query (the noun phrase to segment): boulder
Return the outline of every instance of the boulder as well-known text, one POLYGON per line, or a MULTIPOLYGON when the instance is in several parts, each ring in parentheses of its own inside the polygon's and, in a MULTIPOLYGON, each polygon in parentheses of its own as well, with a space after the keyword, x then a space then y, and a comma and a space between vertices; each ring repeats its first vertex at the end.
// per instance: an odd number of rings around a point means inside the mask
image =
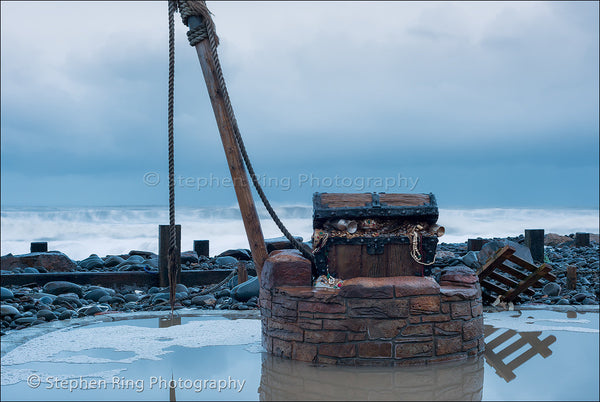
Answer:
POLYGON ((544 245, 548 246, 559 247, 573 242, 573 239, 568 236, 562 236, 558 234, 554 233, 549 233, 544 236, 544 245))
POLYGON ((4 301, 5 300, 9 300, 14 298, 14 295, 12 291, 4 287, 0 287, 0 300, 4 301))
POLYGON ((196 296, 192 298, 191 303, 198 306, 202 306, 211 307, 215 306, 217 301, 215 297, 212 295, 208 294, 206 295, 202 295, 196 296))
POLYGON ((478 252, 476 251, 470 251, 462 257, 461 258, 462 262, 467 266, 475 270, 479 269, 481 267, 481 263, 478 260, 478 252))
MULTIPOLYGON (((481 250, 478 254, 478 262, 483 266, 488 259, 499 249, 507 245, 511 246, 516 250, 514 255, 534 265, 534 262, 531 253, 528 247, 512 241, 508 240, 494 240, 487 243, 483 246, 481 250)), ((509 261, 507 261, 504 263, 513 268, 519 269, 518 265, 509 261)))
POLYGON ((44 285, 43 289, 44 293, 47 293, 55 295, 59 295, 67 293, 73 293, 80 297, 84 295, 81 286, 70 282, 64 281, 52 281, 54 282, 49 282, 44 285))
POLYGON ((107 267, 113 267, 118 265, 124 262, 125 260, 119 256, 111 255, 112 256, 108 256, 104 261, 104 266, 107 267))
POLYGON ((545 285, 542 289, 542 293, 551 297, 553 296, 557 296, 560 294, 561 288, 559 284, 552 282, 550 282, 545 285))
POLYGON ((220 266, 225 266, 229 267, 234 266, 238 264, 238 260, 236 258, 229 256, 225 256, 221 257, 217 257, 215 260, 215 263, 220 266))
POLYGON ((259 282, 257 277, 249 277, 247 281, 243 283, 236 285, 231 291, 231 296, 237 300, 243 302, 247 301, 251 298, 259 295, 259 282))
POLYGON ((197 253, 194 251, 183 251, 185 252, 181 252, 181 255, 180 260, 181 264, 189 264, 198 263, 199 259, 197 253))
POLYGON ((242 261, 251 261, 252 259, 251 255, 250 250, 246 249, 231 249, 223 252, 216 257, 224 257, 228 256, 233 257, 237 260, 242 261))
POLYGON ((43 267, 49 271, 47 272, 71 272, 77 270, 77 264, 63 253, 56 251, 50 251, 50 252, 28 253, 30 254, 14 255, 10 254, 0 257, 0 263, 2 270, 12 270, 18 267, 43 267))
POLYGON ((57 317, 52 311, 45 309, 38 311, 36 317, 39 319, 43 319, 46 321, 52 321, 57 319, 57 317))
POLYGON ((101 297, 105 296, 109 296, 109 292, 104 289, 94 289, 84 294, 84 299, 93 301, 98 302, 101 297))
POLYGON ((0 315, 1 317, 8 316, 14 317, 15 316, 20 315, 19 311, 14 307, 10 305, 1 305, 0 308, 0 315))
POLYGON ((40 273, 38 269, 34 267, 27 267, 23 269, 23 273, 33 273, 35 274, 40 273))
POLYGON ((134 256, 135 255, 143 257, 144 259, 151 258, 155 256, 158 256, 154 253, 149 251, 131 250, 129 253, 130 256, 134 256))
POLYGON ((95 254, 91 254, 89 257, 79 262, 79 266, 87 270, 102 268, 104 267, 104 262, 99 256, 95 254))
MULTIPOLYGON (((293 249, 291 242, 287 238, 282 236, 282 237, 273 238, 265 239, 265 243, 267 248, 267 252, 270 253, 273 251, 278 250, 289 249, 293 249)), ((303 237, 298 236, 293 237, 298 241, 301 242, 303 241, 303 237)))

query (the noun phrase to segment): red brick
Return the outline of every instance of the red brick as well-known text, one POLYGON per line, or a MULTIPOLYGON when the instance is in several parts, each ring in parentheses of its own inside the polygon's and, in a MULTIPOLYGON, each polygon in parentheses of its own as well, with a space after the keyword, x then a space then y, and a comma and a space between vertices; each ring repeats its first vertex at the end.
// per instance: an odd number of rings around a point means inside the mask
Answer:
POLYGON ((306 330, 304 333, 304 341, 312 343, 334 343, 345 342, 346 338, 346 333, 338 331, 324 331, 326 330, 316 331, 306 330))
POLYGON ((273 304, 277 304, 286 308, 296 310, 298 302, 294 300, 287 296, 274 292, 274 294, 271 300, 273 304))
POLYGON ((283 250, 278 253, 273 253, 268 257, 263 266, 261 276, 261 286, 266 289, 270 289, 282 286, 311 286, 312 278, 312 269, 311 262, 305 258, 296 250, 283 250))
POLYGON ((451 301, 462 300, 470 300, 476 298, 478 289, 474 287, 458 287, 454 285, 450 284, 447 285, 442 281, 440 291, 443 297, 443 300, 451 301))
POLYGON ((350 342, 355 341, 359 341, 366 340, 367 338, 367 333, 365 332, 348 332, 347 335, 347 341, 350 342))
POLYGON ((323 320, 323 329, 332 330, 346 330, 356 332, 365 331, 367 327, 367 322, 362 319, 344 319, 340 320, 323 320))
POLYGON ((416 343, 420 342, 433 341, 433 336, 400 336, 394 340, 396 344, 397 343, 416 343))
POLYGON ((395 345, 395 358, 407 358, 416 357, 431 356, 433 351, 433 342, 420 342, 416 343, 410 342, 412 343, 401 343, 395 345))
POLYGON ((412 325, 408 326, 402 330, 402 336, 413 336, 428 335, 432 335, 433 331, 432 324, 420 324, 416 325, 412 325))
POLYGON ((297 317, 297 310, 295 309, 289 309, 279 304, 273 304, 272 307, 271 313, 273 317, 275 317, 291 319, 295 320, 297 317))
POLYGON ((483 317, 479 315, 479 317, 466 322, 463 325, 463 340, 470 340, 478 338, 483 336, 484 332, 483 317))
POLYGON ((339 294, 339 289, 327 288, 315 288, 311 286, 281 286, 274 290, 274 294, 296 299, 310 299, 316 301, 335 301, 336 299, 340 299, 339 294))
POLYGON ((337 358, 335 358, 323 356, 318 355, 316 361, 317 364, 334 365, 338 363, 338 362, 337 358))
POLYGON ((455 353, 462 351, 462 336, 455 336, 451 337, 436 337, 436 346, 435 353, 437 356, 455 353))
POLYGON ((462 350, 464 351, 475 350, 476 353, 477 351, 478 341, 477 339, 473 339, 473 340, 463 342, 463 346, 462 350))
POLYGON ((323 325, 323 321, 319 319, 297 319, 297 324, 300 328, 305 329, 318 330, 322 329, 323 325))
POLYGON ((451 305, 451 315, 453 319, 462 318, 470 319, 471 317, 471 309, 470 302, 453 302, 451 305))
POLYGON ((440 300, 439 296, 418 296, 410 299, 410 315, 431 314, 435 314, 440 312, 440 300))
POLYGON ((269 321, 269 326, 266 331, 267 335, 284 340, 288 340, 303 341, 303 331, 295 325, 290 323, 283 323, 272 320, 269 321))
POLYGON ((392 358, 392 344, 389 342, 382 343, 380 342, 366 342, 358 344, 358 353, 359 357, 382 358, 392 358))
POLYGON ((352 278, 344 281, 339 293, 341 297, 352 298, 394 298, 394 287, 390 282, 389 278, 375 278, 359 277, 357 278, 352 278))
POLYGON ((407 324, 405 319, 395 320, 386 319, 380 320, 373 319, 369 320, 368 327, 368 331, 367 331, 369 339, 392 339, 396 337, 407 324))
POLYGON ((433 315, 425 315, 421 316, 422 323, 423 322, 440 322, 449 321, 450 319, 450 315, 448 314, 437 314, 433 315))
POLYGON ((478 339, 478 350, 479 352, 483 352, 485 349, 485 341, 484 337, 478 339))
POLYGON ((462 333, 462 325, 463 321, 459 320, 453 320, 451 321, 435 323, 434 326, 434 331, 436 335, 456 335, 462 333))
POLYGON ((318 351, 319 355, 331 356, 332 357, 345 358, 352 357, 356 356, 356 349, 354 344, 343 343, 341 344, 319 344, 318 351))
POLYGON ((269 336, 263 331, 262 334, 262 345, 270 354, 272 351, 272 338, 269 336))
POLYGON ((348 299, 348 308, 349 306, 348 316, 358 318, 404 318, 408 316, 408 300, 397 300, 375 299, 371 300, 367 299, 348 299))
POLYGON ((421 321, 421 317, 419 316, 411 316, 407 318, 409 324, 413 324, 420 323, 421 321))
POLYGON ((315 313, 345 313, 346 309, 345 305, 341 304, 314 302, 300 301, 302 302, 298 302, 298 310, 303 311, 315 313))
POLYGON ((482 315, 483 313, 483 308, 482 304, 480 300, 476 301, 471 301, 471 313, 473 317, 477 317, 482 315))
POLYGON ((440 278, 440 282, 445 281, 454 282, 458 284, 463 284, 467 286, 478 283, 480 281, 476 275, 462 274, 453 272, 449 272, 443 274, 440 278))
POLYGON ((394 279, 393 283, 396 297, 400 297, 420 295, 435 295, 439 294, 439 285, 433 278, 429 277, 402 276, 400 277, 394 277, 389 279, 394 279))
POLYGON ((271 291, 262 287, 259 290, 259 299, 262 300, 271 300, 272 294, 271 296, 271 291))
POLYGON ((276 356, 288 358, 291 358, 292 354, 292 343, 290 342, 279 339, 274 338, 273 341, 273 349, 272 353, 276 356))
POLYGON ((314 313, 312 317, 316 319, 333 320, 340 320, 345 319, 347 318, 346 314, 339 314, 319 313, 314 313))
POLYGON ((292 359, 308 362, 313 362, 317 355, 317 347, 316 345, 300 342, 293 342, 292 359))

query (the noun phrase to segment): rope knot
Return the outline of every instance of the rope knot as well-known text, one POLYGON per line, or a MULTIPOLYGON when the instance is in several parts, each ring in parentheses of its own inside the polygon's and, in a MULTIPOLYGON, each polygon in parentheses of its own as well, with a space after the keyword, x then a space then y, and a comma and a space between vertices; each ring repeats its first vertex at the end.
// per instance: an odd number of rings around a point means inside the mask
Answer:
POLYGON ((209 39, 211 34, 214 38, 215 44, 218 45, 219 41, 218 37, 216 34, 215 26, 211 16, 212 14, 206 5, 205 1, 197 0, 169 0, 177 4, 176 6, 179 10, 183 23, 189 27, 189 17, 194 16, 200 17, 202 21, 200 25, 188 31, 187 35, 190 45, 194 46, 205 39, 209 39))

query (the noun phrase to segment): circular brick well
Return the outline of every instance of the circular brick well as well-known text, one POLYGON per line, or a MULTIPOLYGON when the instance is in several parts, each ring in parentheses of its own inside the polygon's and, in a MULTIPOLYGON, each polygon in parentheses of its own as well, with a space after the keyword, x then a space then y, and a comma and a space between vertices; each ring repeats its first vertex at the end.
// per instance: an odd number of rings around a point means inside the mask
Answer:
POLYGON ((360 365, 422 364, 465 359, 482 353, 484 349, 483 316, 480 286, 477 277, 468 271, 459 269, 445 273, 438 284, 432 277, 401 276, 373 278, 361 277, 345 280, 339 289, 311 287, 311 263, 294 250, 282 250, 271 253, 264 266, 261 275, 260 303, 262 322, 262 342, 267 351, 277 356, 317 363, 360 365))

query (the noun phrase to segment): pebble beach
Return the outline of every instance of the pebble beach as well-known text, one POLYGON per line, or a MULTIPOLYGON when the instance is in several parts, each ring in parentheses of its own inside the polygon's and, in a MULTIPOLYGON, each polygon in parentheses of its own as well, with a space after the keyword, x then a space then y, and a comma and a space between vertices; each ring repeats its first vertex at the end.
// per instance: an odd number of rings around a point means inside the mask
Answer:
MULTIPOLYGON (((79 317, 115 312, 158 311, 170 310, 168 288, 122 285, 111 288, 91 285, 80 285, 66 281, 58 281, 39 286, 33 283, 25 286, 2 286, 1 291, 1 322, 2 334, 49 321, 75 319, 79 317)), ((586 247, 574 247, 573 235, 565 236, 548 233, 545 237, 545 262, 550 264, 557 280, 543 284, 532 296, 522 294, 518 303, 525 305, 598 305, 600 299, 599 260, 598 235, 591 235, 590 245, 586 247), (569 266, 577 268, 577 280, 575 289, 567 289, 566 271, 569 266)), ((71 272, 98 272, 135 271, 158 272, 158 256, 153 252, 133 250, 126 254, 99 257, 96 253, 83 260, 74 261, 59 252, 48 252, 47 266, 18 266, 21 256, 6 255, 2 257, 2 276, 26 273, 41 273, 58 270, 53 264, 66 264, 71 272)), ((188 286, 177 284, 175 309, 220 310, 247 310, 258 309, 258 283, 251 274, 248 281, 238 286, 238 279, 236 274, 220 286, 188 286)), ((182 270, 236 270, 241 263, 248 272, 255 272, 249 251, 244 249, 232 249, 213 257, 198 256, 194 251, 183 252, 181 258, 182 270)), ((481 264, 477 257, 485 251, 467 252, 467 243, 440 243, 437 249, 436 262, 425 270, 425 274, 438 279, 442 272, 450 267, 467 266, 475 271, 481 264)), ((524 236, 490 239, 499 244, 506 242, 523 247, 524 236)))

